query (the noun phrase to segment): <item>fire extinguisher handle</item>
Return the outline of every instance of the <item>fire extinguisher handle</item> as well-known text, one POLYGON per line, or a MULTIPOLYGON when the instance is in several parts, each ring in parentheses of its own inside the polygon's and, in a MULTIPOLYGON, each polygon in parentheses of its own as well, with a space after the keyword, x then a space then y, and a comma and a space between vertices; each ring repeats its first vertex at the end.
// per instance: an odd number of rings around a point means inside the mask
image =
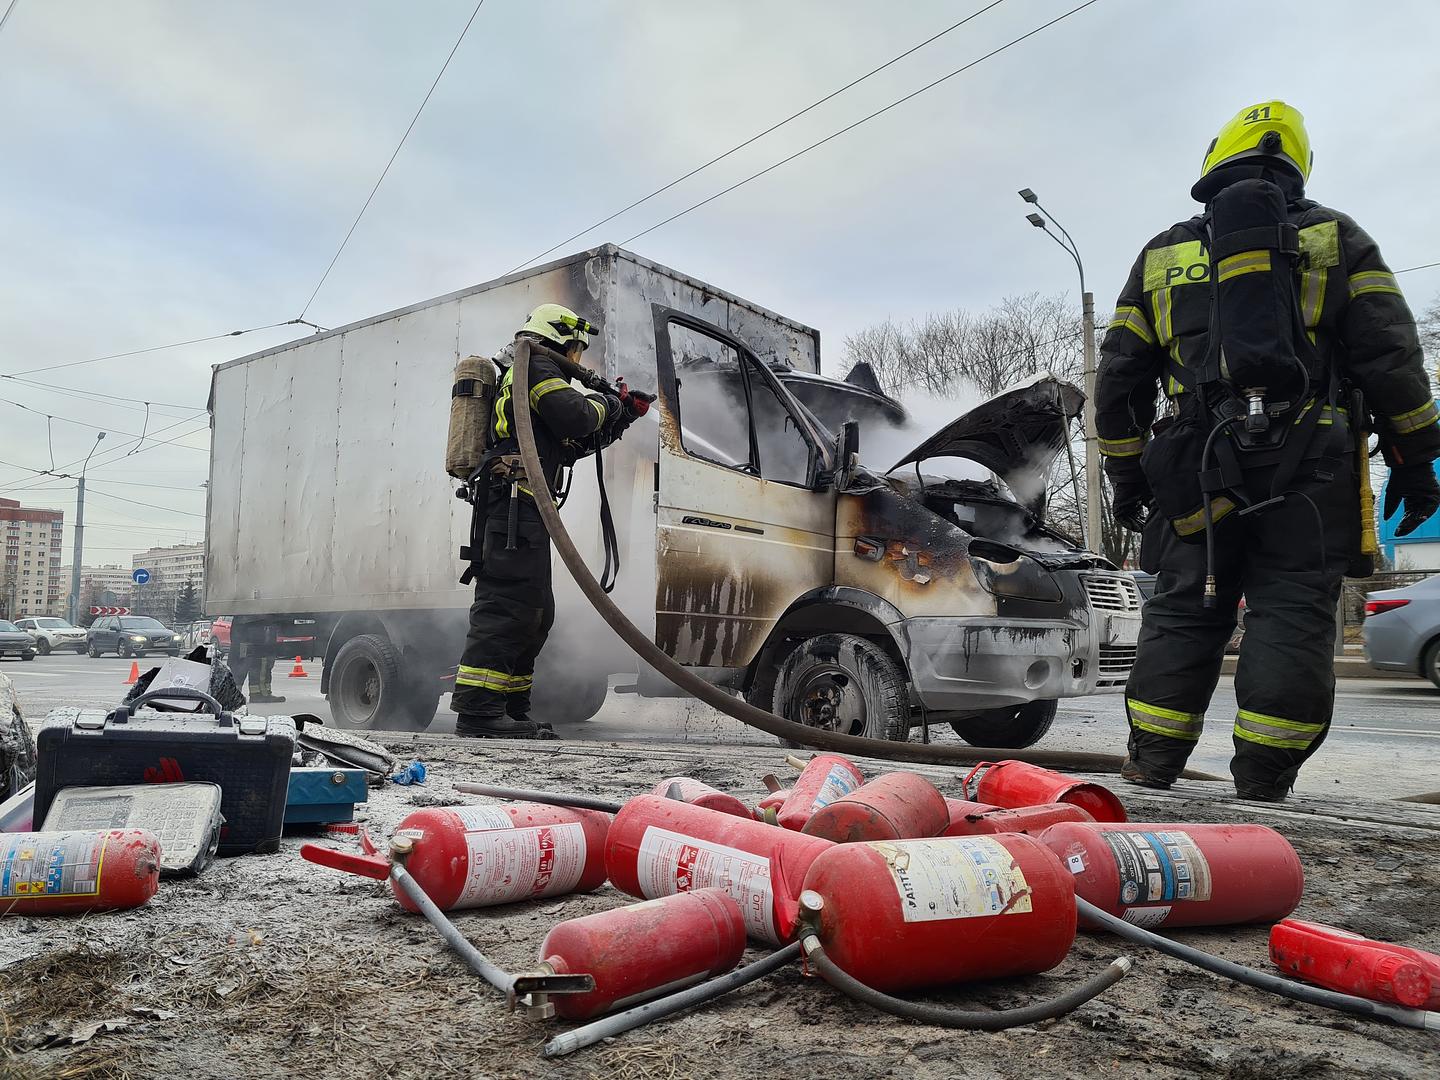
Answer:
POLYGON ((983 769, 987 769, 992 767, 997 763, 985 761, 977 763, 965 776, 962 780, 962 794, 966 800, 971 800, 975 797, 971 794, 970 784, 972 779, 983 769))
POLYGON ((357 854, 315 844, 307 843, 300 848, 301 857, 313 863, 359 876, 382 880, 389 877, 391 865, 388 860, 376 855, 357 854))

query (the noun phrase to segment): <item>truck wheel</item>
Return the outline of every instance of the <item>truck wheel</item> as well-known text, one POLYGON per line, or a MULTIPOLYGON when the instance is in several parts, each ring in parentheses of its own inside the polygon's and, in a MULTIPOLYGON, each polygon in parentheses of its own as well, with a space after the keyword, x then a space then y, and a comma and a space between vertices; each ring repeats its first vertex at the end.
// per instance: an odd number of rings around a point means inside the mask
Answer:
POLYGON ((439 693, 421 694, 407 679, 400 653, 386 637, 373 634, 355 636, 340 647, 331 666, 327 696, 335 726, 353 729, 419 730, 428 726, 438 706, 439 693))
POLYGON ((1018 749, 1034 745, 1048 732, 1056 716, 1058 702, 1054 699, 1033 701, 1020 705, 987 710, 970 717, 950 721, 952 728, 963 740, 974 746, 1018 749))
POLYGON ((845 634, 824 634, 808 639, 789 653, 780 666, 773 697, 774 711, 789 720, 809 726, 847 734, 894 741, 908 740, 910 707, 905 671, 878 645, 860 636, 845 634))
POLYGON ((531 717, 538 721, 547 721, 557 726, 578 725, 594 717, 604 705, 609 689, 607 675, 591 674, 580 680, 558 677, 558 673, 548 673, 542 669, 536 672, 531 693, 531 717))

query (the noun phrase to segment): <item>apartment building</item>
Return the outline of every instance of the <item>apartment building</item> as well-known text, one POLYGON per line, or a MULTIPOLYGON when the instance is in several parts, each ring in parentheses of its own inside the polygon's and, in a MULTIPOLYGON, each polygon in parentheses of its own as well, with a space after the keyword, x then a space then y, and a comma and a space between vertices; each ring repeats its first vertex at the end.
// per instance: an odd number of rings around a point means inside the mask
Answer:
POLYGON ((0 613, 6 618, 65 614, 66 583, 61 576, 61 551, 64 514, 62 510, 25 507, 17 500, 0 498, 0 535, 3 539, 3 561, 0 565, 0 613))

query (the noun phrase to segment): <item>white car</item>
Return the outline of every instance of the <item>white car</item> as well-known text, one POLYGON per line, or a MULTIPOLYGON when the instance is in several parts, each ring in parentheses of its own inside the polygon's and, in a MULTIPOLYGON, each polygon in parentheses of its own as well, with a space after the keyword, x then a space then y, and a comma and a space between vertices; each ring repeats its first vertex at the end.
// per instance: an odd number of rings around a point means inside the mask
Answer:
POLYGON ((36 638, 39 654, 46 655, 57 650, 70 650, 80 654, 86 652, 86 630, 74 626, 64 619, 53 617, 28 617, 16 620, 16 625, 36 638))

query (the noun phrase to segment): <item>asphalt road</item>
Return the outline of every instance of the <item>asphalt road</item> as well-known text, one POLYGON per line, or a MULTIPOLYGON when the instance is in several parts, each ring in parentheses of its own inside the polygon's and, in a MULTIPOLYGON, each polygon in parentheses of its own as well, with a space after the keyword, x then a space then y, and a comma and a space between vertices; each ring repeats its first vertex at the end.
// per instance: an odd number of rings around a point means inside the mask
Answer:
MULTIPOLYGON (((1349 679, 1340 682, 1333 727, 1327 742, 1302 771, 1296 792, 1326 797, 1388 798, 1440 789, 1440 691, 1419 678, 1399 680, 1349 679)), ((631 694, 612 693, 600 714, 590 722, 562 731, 563 738, 617 742, 743 743, 772 746, 773 740, 691 699, 642 699, 631 694)), ((0 669, 13 678, 28 718, 37 720, 59 705, 111 708, 123 698, 130 661, 108 656, 96 659, 68 654, 54 654, 25 663, 13 658, 0 659, 0 669)), ((1064 701, 1052 731, 1039 746, 1045 748, 1120 752, 1127 733, 1119 695, 1064 701)), ((1225 677, 1217 690, 1200 744, 1191 759, 1193 767, 1226 776, 1232 751, 1231 724, 1236 705, 1231 680, 1225 677)), ((288 678, 289 662, 277 663, 274 686, 288 701, 255 709, 267 713, 311 712, 328 721, 329 710, 319 690, 319 661, 307 666, 308 678, 288 678)), ((453 731, 453 717, 443 701, 431 731, 453 731)), ((162 656, 141 661, 142 668, 164 661, 162 656)), ((935 733, 936 739, 955 739, 946 729, 935 733)))

